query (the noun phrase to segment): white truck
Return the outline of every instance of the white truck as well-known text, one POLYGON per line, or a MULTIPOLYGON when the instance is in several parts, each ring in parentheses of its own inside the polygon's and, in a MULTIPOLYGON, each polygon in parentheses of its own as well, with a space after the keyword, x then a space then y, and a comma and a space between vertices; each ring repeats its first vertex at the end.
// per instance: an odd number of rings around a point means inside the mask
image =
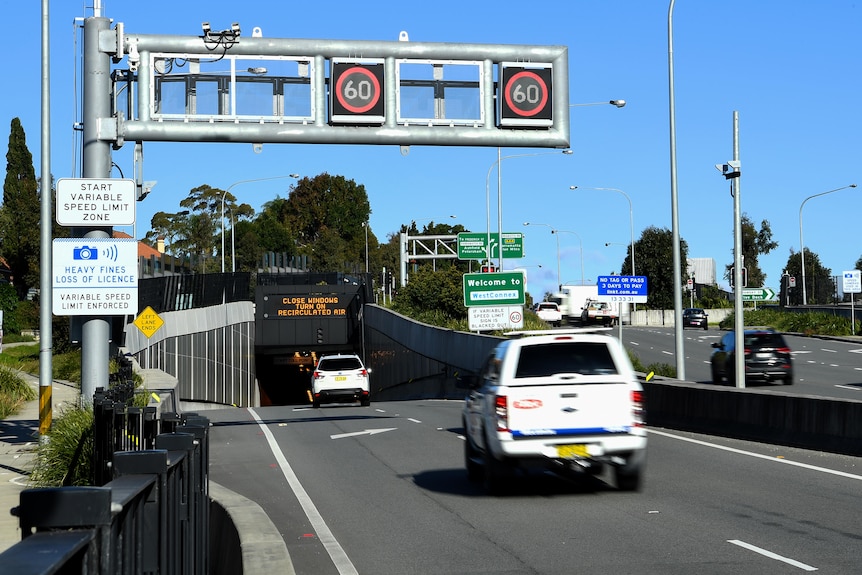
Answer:
POLYGON ((562 318, 562 323, 567 324, 579 324, 581 321, 582 310, 584 302, 588 299, 596 299, 598 296, 598 287, 595 285, 577 286, 573 285, 563 285, 558 293, 552 295, 549 300, 557 303, 560 307, 562 318))
POLYGON ((607 465, 613 467, 616 486, 621 490, 639 490, 646 457, 647 438, 642 390, 628 358, 614 337, 580 330, 555 330, 553 336, 543 332, 501 342, 489 355, 475 376, 467 379, 469 390, 462 413, 462 421, 465 432, 465 463, 468 476, 473 481, 482 481, 489 492, 497 494, 509 487, 516 469, 528 470, 537 467, 560 472, 599 475, 607 465))
MULTIPOLYGON (((594 285, 579 286, 571 285, 562 285, 561 291, 549 297, 549 301, 557 302, 560 306, 563 324, 577 325, 584 326, 583 314, 587 301, 594 301, 600 299, 598 293, 598 287, 594 285)), ((621 321, 625 324, 632 322, 628 303, 623 305, 611 304, 611 308, 616 321, 621 321)))

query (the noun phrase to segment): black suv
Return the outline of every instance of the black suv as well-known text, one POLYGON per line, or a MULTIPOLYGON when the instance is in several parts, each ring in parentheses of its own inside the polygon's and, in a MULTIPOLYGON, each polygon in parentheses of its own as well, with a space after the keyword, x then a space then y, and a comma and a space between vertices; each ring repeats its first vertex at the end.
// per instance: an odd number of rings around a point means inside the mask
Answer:
POLYGON ((688 308, 683 310, 682 317, 682 324, 683 328, 690 327, 702 327, 702 329, 707 330, 708 328, 708 319, 707 321, 708 314, 703 309, 697 308, 688 308))
MULTIPOLYGON (((744 365, 746 382, 753 381, 769 382, 780 380, 786 385, 793 384, 793 373, 791 352, 782 335, 770 329, 749 329, 744 331, 743 341, 744 345, 744 365)), ((720 384, 726 378, 731 385, 735 385, 735 333, 731 331, 724 335, 719 343, 712 343, 711 368, 713 383, 720 384)))

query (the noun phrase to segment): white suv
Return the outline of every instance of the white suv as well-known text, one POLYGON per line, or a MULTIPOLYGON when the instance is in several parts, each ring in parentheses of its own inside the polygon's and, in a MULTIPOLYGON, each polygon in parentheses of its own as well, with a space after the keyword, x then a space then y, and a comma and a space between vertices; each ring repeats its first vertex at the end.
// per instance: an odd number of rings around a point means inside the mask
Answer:
POLYGON ((366 369, 358 355, 352 354, 323 355, 319 360, 312 374, 312 403, 315 408, 324 402, 349 401, 359 401, 364 406, 370 405, 369 384, 369 376, 370 370, 366 369))
POLYGON ((561 330, 551 335, 531 335, 501 342, 488 356, 476 377, 468 381, 470 389, 463 411, 463 424, 465 431, 465 463, 470 480, 483 480, 490 493, 500 492, 510 483, 514 469, 541 466, 554 470, 600 474, 606 465, 613 466, 616 486, 622 490, 639 490, 645 461, 647 440, 642 388, 636 378, 629 359, 615 338, 582 330, 561 330))

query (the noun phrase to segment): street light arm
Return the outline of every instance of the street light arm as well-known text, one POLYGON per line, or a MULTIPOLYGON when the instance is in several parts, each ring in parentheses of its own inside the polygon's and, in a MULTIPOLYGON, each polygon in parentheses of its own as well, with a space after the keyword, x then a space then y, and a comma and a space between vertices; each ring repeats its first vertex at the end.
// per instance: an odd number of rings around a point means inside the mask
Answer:
POLYGON ((229 185, 227 189, 223 192, 221 200, 221 268, 221 272, 225 274, 225 202, 227 194, 229 193, 231 189, 238 185, 247 183, 289 178, 299 178, 299 174, 291 174, 286 175, 240 180, 229 185))
MULTIPOLYGON (((629 207, 631 246, 631 275, 636 275, 635 262, 635 238, 633 220, 633 205, 630 196, 621 189, 608 187, 592 187, 588 188, 580 188, 582 189, 588 189, 604 191, 611 191, 616 192, 624 196, 628 203, 629 207)), ((568 187, 572 190, 580 189, 575 185, 568 187)))
MULTIPOLYGON (((499 166, 504 159, 509 159, 523 157, 531 157, 561 153, 565 155, 573 155, 572 149, 567 149, 560 151, 529 153, 504 156, 499 156, 500 152, 500 148, 498 148, 498 157, 489 168, 486 177, 486 199, 487 221, 487 258, 490 264, 491 247, 490 242, 491 235, 490 228, 490 176, 495 166, 499 166)), ((499 168, 498 170, 498 227, 499 259, 499 267, 502 271, 502 263, 503 259, 502 248, 502 194, 499 168)))
POLYGON ((618 108, 622 108, 626 106, 626 101, 621 99, 616 99, 618 100, 613 100, 601 102, 583 103, 570 104, 569 107, 593 106, 600 105, 612 105, 618 108))
POLYGON ((805 262, 803 238, 803 221, 802 214, 804 205, 811 199, 843 190, 849 188, 855 188, 858 186, 854 183, 831 190, 806 197, 802 202, 799 209, 799 227, 800 249, 801 266, 803 297, 803 305, 807 305, 807 290, 806 283, 805 262))

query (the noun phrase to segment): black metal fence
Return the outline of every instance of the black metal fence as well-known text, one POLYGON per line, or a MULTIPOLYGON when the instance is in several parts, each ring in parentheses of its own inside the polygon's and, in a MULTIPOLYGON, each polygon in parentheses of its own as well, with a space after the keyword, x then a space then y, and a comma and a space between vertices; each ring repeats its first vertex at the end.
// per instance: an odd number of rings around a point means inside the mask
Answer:
POLYGON ((94 406, 97 476, 108 481, 100 486, 40 488, 24 490, 20 495, 20 505, 12 510, 19 520, 23 540, 0 554, 1 570, 17 575, 56 574, 119 575, 145 574, 164 575, 208 575, 209 569, 208 419, 194 414, 167 413, 157 420, 151 408, 126 408, 113 392, 97 394, 98 407, 94 406))
POLYGON ((149 306, 157 313, 190 309, 212 306, 238 301, 253 301, 252 275, 246 271, 237 273, 187 274, 148 278, 139 280, 138 314, 149 306))

